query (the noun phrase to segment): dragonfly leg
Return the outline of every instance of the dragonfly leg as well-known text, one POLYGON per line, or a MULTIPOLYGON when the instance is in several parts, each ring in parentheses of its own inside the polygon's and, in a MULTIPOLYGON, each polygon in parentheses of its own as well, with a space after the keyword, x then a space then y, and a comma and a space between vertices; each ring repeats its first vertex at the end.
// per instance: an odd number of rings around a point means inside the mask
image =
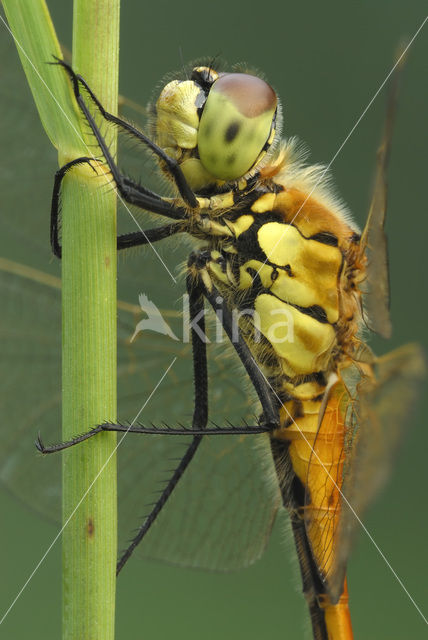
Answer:
MULTIPOLYGON (((202 257, 192 253, 189 263, 189 270, 187 278, 187 288, 189 296, 190 320, 192 343, 195 404, 191 429, 183 430, 185 435, 193 435, 192 439, 179 463, 148 516, 138 530, 137 534, 120 558, 117 567, 118 574, 135 549, 147 533, 171 495, 195 455, 204 435, 218 434, 223 433, 223 428, 206 429, 208 417, 208 383, 204 312, 204 301, 205 297, 213 306, 218 306, 219 293, 213 285, 208 291, 200 274, 195 278, 194 268, 202 257)), ((232 314, 224 303, 223 314, 223 325, 248 373, 257 391, 263 408, 264 423, 253 427, 232 428, 224 430, 226 434, 249 433, 266 433, 277 426, 277 410, 269 393, 267 382, 255 363, 241 333, 235 343, 233 339, 232 314)), ((88 432, 62 444, 45 447, 39 438, 36 445, 43 454, 59 451, 79 443, 105 430, 146 433, 166 433, 178 435, 175 429, 153 429, 111 424, 106 423, 95 427, 88 432)))
POLYGON ((278 476, 283 479, 280 487, 283 504, 289 515, 295 544, 298 556, 302 583, 302 588, 309 611, 314 638, 318 640, 329 640, 330 636, 327 631, 325 615, 319 601, 325 596, 326 588, 321 579, 312 551, 306 528, 304 514, 305 487, 294 473, 290 474, 291 464, 288 451, 288 443, 271 437, 271 449, 278 476), (288 471, 284 472, 288 467, 288 471))
MULTIPOLYGON (((50 241, 53 254, 60 259, 62 255, 62 248, 59 239, 60 194, 62 182, 66 174, 73 168, 78 165, 87 164, 93 168, 95 175, 96 171, 91 162, 95 159, 88 157, 79 157, 67 163, 58 170, 55 175, 51 206, 50 231, 50 241)), ((150 244, 186 230, 183 223, 177 222, 150 229, 120 235, 117 239, 117 249, 121 250, 141 245, 150 244)))
POLYGON ((153 243, 179 233, 185 232, 186 230, 181 223, 173 223, 150 229, 120 235, 117 239, 117 249, 121 250, 129 248, 153 243))
POLYGON ((73 446, 79 444, 103 431, 130 434, 183 436, 202 435, 206 436, 219 435, 250 435, 271 432, 271 427, 265 424, 247 425, 236 427, 230 425, 226 426, 216 426, 204 429, 202 428, 182 427, 178 428, 165 426, 163 427, 156 427, 155 425, 147 426, 140 424, 130 426, 125 424, 107 422, 94 427, 89 431, 77 436, 70 440, 55 444, 46 446, 39 435, 36 441, 36 447, 40 453, 46 454, 57 453, 73 446))
MULTIPOLYGON (((137 534, 133 539, 118 561, 116 573, 120 572, 124 565, 156 519, 177 485, 194 456, 202 441, 203 435, 195 435, 150 513, 138 530, 137 534)), ((194 387, 195 401, 192 424, 192 428, 196 430, 205 429, 208 418, 208 378, 206 344, 202 337, 193 327, 191 332, 192 340, 194 387)), ((191 322, 196 318, 201 317, 200 324, 201 330, 205 335, 204 302, 200 289, 195 288, 189 274, 186 283, 189 296, 189 309, 191 322)))
POLYGON ((276 429, 279 425, 278 407, 274 400, 273 394, 264 375, 254 359, 244 339, 231 310, 224 299, 214 285, 208 272, 207 267, 211 257, 209 252, 204 250, 192 253, 189 262, 189 269, 198 284, 203 289, 203 294, 221 320, 222 325, 238 355, 245 369, 259 398, 263 411, 263 423, 267 431, 276 429))
POLYGON ((61 258, 62 250, 59 239, 59 225, 60 195, 62 182, 65 176, 72 168, 83 164, 87 164, 92 167, 91 162, 92 158, 88 157, 79 157, 65 164, 56 172, 55 177, 51 205, 50 228, 50 241, 52 252, 56 257, 61 258))
MULTIPOLYGON (((191 332, 192 340, 194 385, 195 403, 192 424, 192 429, 186 430, 186 435, 194 435, 178 465, 147 518, 140 527, 137 534, 119 560, 117 567, 118 574, 136 547, 146 534, 166 503, 186 469, 192 460, 202 440, 208 419, 208 382, 206 344, 198 331, 193 328, 191 332)), ((203 292, 195 286, 189 275, 187 280, 189 296, 190 320, 199 319, 199 329, 205 334, 204 312, 204 301, 203 292)), ((109 425, 110 429, 104 425, 99 425, 90 431, 75 438, 71 441, 50 447, 45 447, 39 438, 35 445, 43 453, 49 453, 62 450, 81 442, 104 430, 118 430, 125 431, 129 429, 120 425, 109 425)), ((255 432, 260 432, 260 428, 255 427, 255 432)))
MULTIPOLYGON (((181 434, 172 429, 162 429, 127 426, 119 424, 109 423, 98 425, 86 432, 76 436, 70 440, 51 445, 45 446, 39 434, 36 442, 36 447, 40 453, 47 454, 59 452, 81 443, 103 431, 132 432, 157 434, 164 433, 178 435, 192 435, 193 429, 205 430, 207 420, 207 395, 206 346, 197 333, 192 329, 192 339, 195 385, 195 411, 192 423, 192 429, 183 429, 181 434)), ((200 315, 203 310, 203 299, 200 293, 193 287, 189 293, 190 320, 200 315)), ((202 313, 201 325, 204 329, 204 318, 202 313)))
POLYGON ((198 204, 196 197, 186 180, 177 161, 169 156, 155 143, 128 122, 106 111, 81 75, 76 74, 66 62, 58 59, 56 63, 64 68, 72 81, 75 97, 85 117, 95 136, 121 194, 127 202, 152 210, 144 200, 144 193, 140 193, 142 197, 139 205, 138 198, 140 186, 128 179, 124 180, 120 173, 98 128, 80 92, 79 83, 83 86, 105 120, 111 122, 128 133, 151 150, 165 165, 171 175, 184 202, 190 207, 197 208, 198 204))

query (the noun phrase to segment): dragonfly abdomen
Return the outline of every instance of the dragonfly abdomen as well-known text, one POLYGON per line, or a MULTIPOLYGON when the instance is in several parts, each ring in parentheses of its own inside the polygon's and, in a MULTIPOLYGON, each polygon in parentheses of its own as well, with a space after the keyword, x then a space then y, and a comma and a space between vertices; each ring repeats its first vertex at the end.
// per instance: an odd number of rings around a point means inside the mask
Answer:
POLYGON ((302 576, 303 588, 311 616, 314 638, 321 640, 352 640, 352 634, 346 585, 342 580, 341 596, 333 599, 330 594, 329 582, 332 575, 336 581, 337 563, 336 551, 341 509, 341 491, 343 475, 346 428, 341 409, 342 384, 339 380, 329 390, 326 386, 327 401, 322 397, 305 400, 292 399, 283 403, 280 413, 281 427, 272 434, 272 451, 284 505, 289 512, 302 576))

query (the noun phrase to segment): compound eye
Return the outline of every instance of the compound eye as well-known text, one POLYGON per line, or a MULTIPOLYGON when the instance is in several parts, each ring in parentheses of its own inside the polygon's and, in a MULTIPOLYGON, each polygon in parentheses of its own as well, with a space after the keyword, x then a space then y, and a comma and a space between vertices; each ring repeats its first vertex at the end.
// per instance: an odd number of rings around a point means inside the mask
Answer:
POLYGON ((246 174, 261 158, 262 153, 273 140, 272 132, 277 106, 277 97, 273 89, 264 80, 248 74, 232 73, 222 75, 213 83, 202 113, 198 135, 198 148, 200 159, 205 169, 219 180, 235 180, 246 174))

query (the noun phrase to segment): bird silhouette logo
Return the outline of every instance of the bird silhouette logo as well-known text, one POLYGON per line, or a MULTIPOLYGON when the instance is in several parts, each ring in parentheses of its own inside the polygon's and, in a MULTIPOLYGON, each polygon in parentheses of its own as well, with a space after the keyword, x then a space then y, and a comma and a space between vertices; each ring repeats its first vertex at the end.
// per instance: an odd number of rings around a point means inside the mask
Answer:
POLYGON ((139 332, 146 331, 148 330, 167 335, 175 340, 180 340, 174 333, 168 324, 163 318, 157 306, 144 294, 139 294, 139 303, 142 310, 146 313, 148 317, 138 322, 131 340, 131 343, 133 341, 139 332))

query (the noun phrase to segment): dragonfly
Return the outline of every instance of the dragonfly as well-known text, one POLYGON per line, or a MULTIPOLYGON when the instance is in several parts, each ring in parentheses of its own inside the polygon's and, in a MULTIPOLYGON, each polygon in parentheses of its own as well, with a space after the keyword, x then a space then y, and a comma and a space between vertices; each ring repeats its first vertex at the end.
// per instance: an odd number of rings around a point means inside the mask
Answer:
MULTIPOLYGON (((119 564, 120 569, 138 542, 143 554, 183 565, 222 570, 250 565, 264 551, 278 509, 288 510, 302 568, 302 578, 315 638, 352 638, 344 574, 352 540, 364 509, 385 475, 402 425, 415 398, 416 383, 422 376, 423 364, 418 348, 410 346, 376 359, 358 333, 364 322, 383 335, 389 333, 386 247, 383 231, 385 208, 385 173, 392 122, 391 109, 379 157, 375 191, 366 227, 361 235, 344 214, 346 210, 321 186, 302 204, 322 173, 301 163, 292 143, 279 143, 279 101, 270 86, 259 78, 240 73, 219 73, 213 67, 201 65, 179 82, 166 85, 158 101, 158 114, 166 105, 162 127, 154 133, 161 152, 173 153, 180 171, 174 169, 181 200, 163 198, 125 177, 116 169, 90 112, 93 107, 109 119, 83 82, 67 67, 79 103, 85 110, 107 165, 127 200, 175 220, 167 229, 200 237, 209 246, 191 257, 189 295, 196 314, 204 297, 215 306, 222 300, 223 320, 233 308, 259 307, 260 325, 243 315, 233 345, 253 385, 263 413, 251 423, 234 427, 235 421, 253 406, 253 399, 229 381, 224 363, 225 344, 219 346, 210 375, 197 369, 196 383, 211 378, 218 389, 217 401, 230 414, 228 427, 206 425, 206 418, 191 428, 133 427, 128 431, 140 433, 145 482, 156 477, 156 462, 166 458, 170 441, 182 436, 191 442, 178 467, 181 477, 167 480, 165 490, 119 564), (238 166, 216 169, 209 157, 213 142, 202 125, 220 99, 236 115, 236 82, 239 99, 248 92, 259 107, 260 140, 238 166), (184 116, 197 123, 197 146, 183 148, 171 138, 176 113, 167 111, 172 94, 184 116), (272 333, 270 297, 287 309, 287 332, 292 325, 300 342, 276 340, 272 333), (398 411, 392 400, 399 390, 402 400, 398 411), (296 284, 295 294, 281 290, 296 284), (317 338, 318 347, 308 341, 308 335, 317 338), (182 100, 188 88, 191 101, 182 100), (308 278, 313 290, 304 291, 308 278)), ((31 305, 39 327, 59 282, 37 269, 24 269, 11 260, 2 263, 3 287, 20 295, 22 304, 31 305)), ((155 361, 171 342, 153 337, 140 346, 146 357, 141 368, 135 351, 119 364, 119 378, 125 381, 128 400, 138 395, 131 381, 148 375, 147 349, 155 361)), ((43 438, 55 440, 44 424, 55 423, 49 414, 58 407, 58 391, 41 403, 36 390, 34 424, 43 424, 43 438)), ((3 479, 12 483, 20 474, 20 451, 12 435, 3 479)), ((129 351, 134 327, 128 321, 139 309, 123 304, 118 307, 129 318, 118 325, 124 351, 129 351)), ((188 370, 170 389, 175 408, 184 418, 190 410, 183 404, 183 383, 191 384, 188 370)), ((38 496, 39 508, 49 514, 60 495, 55 482, 46 482, 46 493, 38 496)), ((249 126, 246 120, 226 120, 223 138, 236 139, 236 155, 242 145, 238 132, 249 126)), ((134 486, 135 449, 124 460, 120 473, 124 488, 134 486)), ((52 326, 46 322, 44 335, 38 335, 40 373, 46 369, 50 355, 45 349, 52 326)), ((45 452, 61 449, 97 434, 93 428, 85 436, 50 448, 39 442, 39 448, 45 452)), ((16 483, 24 498, 30 490, 37 471, 16 483)), ((135 512, 135 494, 125 490, 121 508, 135 512)), ((53 206, 56 212, 63 174, 57 174, 53 206)), ((53 223, 53 251, 60 256, 60 241, 53 223)), ((175 345, 177 355, 190 357, 189 346, 175 345)), ((132 129, 143 145, 154 143, 143 134, 132 129)), ((123 430, 123 425, 105 424, 98 429, 123 430)), ((200 355, 206 348, 195 337, 194 349, 200 355)), ((202 411, 206 405, 206 391, 202 388, 202 411)), ((114 123, 130 131, 128 122, 114 123)), ((153 243, 157 232, 147 233, 153 243)))

